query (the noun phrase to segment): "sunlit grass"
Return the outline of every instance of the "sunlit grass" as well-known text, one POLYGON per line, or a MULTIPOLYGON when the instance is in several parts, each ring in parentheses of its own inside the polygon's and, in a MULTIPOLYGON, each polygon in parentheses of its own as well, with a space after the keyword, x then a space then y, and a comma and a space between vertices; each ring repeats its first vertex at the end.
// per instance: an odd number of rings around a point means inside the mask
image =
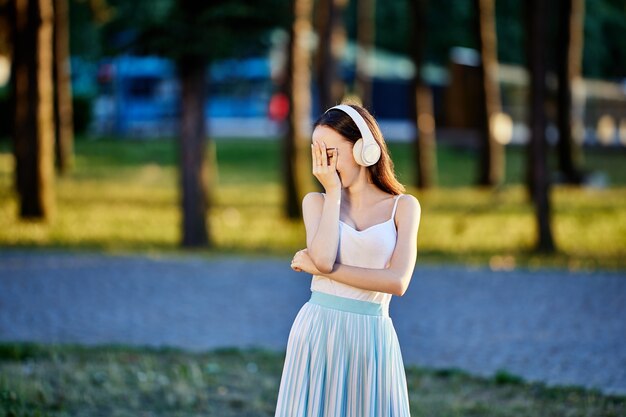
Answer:
MULTIPOLYGON (((193 353, 181 350, 112 346, 90 347, 24 344, 0 344, 0 415, 23 417, 34 415, 47 416, 84 416, 105 415, 128 416, 247 416, 252 417, 273 416, 285 354, 256 349, 227 349, 193 353)), ((602 395, 597 392, 574 387, 547 387, 542 384, 528 383, 503 371, 490 378, 472 377, 457 370, 431 370, 408 366, 407 379, 412 415, 446 417, 465 416, 498 417, 502 416, 531 417, 543 416, 594 417, 622 416, 626 411, 626 398, 602 395)))
MULTIPOLYGON (((439 160, 440 180, 445 186, 429 191, 408 190, 419 198, 422 206, 422 220, 418 240, 419 262, 454 262, 488 264, 495 268, 556 265, 573 268, 626 268, 626 186, 620 183, 609 188, 593 189, 557 186, 552 194, 554 237, 560 252, 550 256, 537 255, 532 251, 536 236, 533 209, 520 182, 523 153, 521 149, 509 149, 507 183, 496 191, 471 187, 473 180, 467 171, 474 163, 472 151, 440 147, 439 160)), ((70 176, 56 179, 56 211, 49 223, 17 221, 17 199, 11 189, 13 160, 6 143, 0 146, 0 245, 6 247, 53 247, 115 251, 179 251, 180 234, 177 153, 174 141, 79 140, 76 144, 75 167, 70 176)), ((282 197, 278 141, 217 141, 218 172, 213 197, 213 208, 209 215, 210 232, 215 245, 207 254, 232 253, 236 254, 288 256, 304 245, 304 229, 301 223, 287 220, 282 214, 282 197)), ((391 144, 401 181, 409 182, 412 174, 408 144, 391 144)), ((621 179, 620 158, 604 155, 604 170, 613 179, 621 179)), ((596 154, 590 153, 586 160, 599 162, 596 154)))
POLYGON ((423 254, 443 257, 447 256, 477 263, 490 262, 495 257, 507 256, 517 259, 517 264, 530 266, 551 265, 567 266, 573 269, 581 267, 625 267, 626 263, 623 258, 626 253, 626 187, 597 190, 576 189, 571 187, 555 187, 552 196, 553 212, 552 219, 553 231, 558 253, 549 257, 532 253, 536 238, 536 227, 533 208, 528 202, 525 188, 517 184, 496 192, 471 188, 440 189, 417 194, 422 205, 423 221, 420 228, 419 246, 423 254))

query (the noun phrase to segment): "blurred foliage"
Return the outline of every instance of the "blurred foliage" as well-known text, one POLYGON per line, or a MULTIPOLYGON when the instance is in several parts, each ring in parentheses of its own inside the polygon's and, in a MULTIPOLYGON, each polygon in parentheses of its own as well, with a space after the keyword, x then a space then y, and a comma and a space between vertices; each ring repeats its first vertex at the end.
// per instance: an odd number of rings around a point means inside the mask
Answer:
POLYGON ((70 49, 71 56, 79 56, 88 60, 96 60, 103 57, 103 51, 101 34, 102 24, 98 22, 89 6, 89 2, 84 0, 79 1, 69 1, 70 49))
MULTIPOLYGON (((560 252, 554 256, 542 257, 530 252, 536 234, 533 211, 522 182, 525 170, 525 148, 507 147, 507 183, 497 190, 474 188, 471 173, 475 173, 476 151, 442 145, 437 149, 441 188, 425 192, 409 187, 408 191, 418 197, 422 206, 422 220, 419 236, 418 262, 455 262, 486 265, 496 269, 553 265, 573 269, 626 268, 626 172, 623 168, 623 154, 614 149, 585 149, 586 168, 593 171, 603 171, 613 186, 606 188, 555 187, 552 195, 554 232, 560 252)), ((15 221, 16 199, 11 190, 13 164, 8 144, 0 144, 0 246, 49 247, 119 251, 178 251, 180 213, 179 209, 176 141, 170 140, 88 140, 83 138, 76 141, 75 171, 70 177, 56 179, 58 214, 51 224, 20 222, 15 221)), ((282 215, 280 176, 279 140, 216 140, 218 175, 214 207, 209 215, 217 248, 209 254, 231 253, 255 256, 289 256, 304 245, 304 230, 301 223, 288 221, 282 215)), ((411 148, 407 143, 391 143, 390 147, 400 180, 406 182, 412 177, 411 148)))
MULTIPOLYGON (((0 358, 0 416, 80 416, 109 415, 192 416, 207 415, 224 417, 235 416, 261 417, 273 415, 276 402, 284 358, 284 354, 258 349, 222 349, 193 353, 177 349, 116 346, 82 347, 76 346, 52 345, 39 348, 41 356, 24 358, 0 358)), ((596 391, 573 387, 548 387, 539 383, 529 383, 502 371, 491 378, 473 377, 454 369, 433 370, 407 366, 407 380, 412 414, 422 416, 534 417, 538 416, 599 417, 620 416, 626 414, 626 397, 603 395, 596 391)), ((1 346, 0 352, 16 349, 1 346)))
MULTIPOLYGON (((212 57, 248 55, 258 53, 269 45, 268 34, 253 34, 255 28, 281 27, 286 29, 290 23, 290 0, 245 0, 212 2, 205 12, 198 14, 192 25, 180 20, 174 0, 109 0, 105 3, 95 0, 70 1, 71 54, 94 60, 106 56, 122 53, 143 53, 161 51, 170 55, 193 48, 212 57), (146 34, 159 34, 154 40, 146 39, 146 34), (201 24, 200 32, 193 28, 201 24)), ((626 2, 622 0, 587 0, 585 4, 585 31, 583 55, 583 73, 585 77, 618 79, 626 77, 626 2)), ((428 41, 426 47, 426 61, 447 66, 450 48, 457 46, 476 48, 477 44, 473 23, 473 2, 465 0, 428 1, 428 41)), ((525 61, 523 11, 524 2, 520 0, 498 0, 496 4, 498 55, 500 62, 523 65, 525 61)), ((408 53, 410 20, 409 0, 389 0, 378 3, 376 10, 376 42, 378 46, 399 53, 408 53)), ((356 26, 356 1, 350 1, 344 18, 349 37, 355 40, 356 26)), ((552 1, 550 21, 551 35, 546 41, 547 49, 555 46, 556 3, 552 1)))
POLYGON ((209 60, 234 56, 244 56, 266 50, 269 44, 269 30, 277 26, 287 26, 289 17, 289 3, 282 0, 267 0, 260 2, 253 0, 225 0, 206 2, 188 2, 189 9, 183 10, 179 2, 172 0, 137 0, 130 2, 123 0, 108 0, 114 11, 113 16, 103 27, 102 48, 105 54, 133 53, 138 54, 158 54, 176 59, 190 55, 209 60))
MULTIPOLYGON (((583 53, 583 75, 592 78, 626 78, 626 3, 622 0, 593 0, 586 3, 584 48, 583 53)), ((457 46, 477 48, 477 42, 474 26, 474 2, 465 0, 428 0, 428 14, 427 43, 425 51, 425 61, 447 66, 450 49, 457 46)), ((496 5, 496 21, 498 57, 502 63, 525 65, 524 2, 520 0, 497 0, 496 5)), ((384 2, 378 2, 376 12, 377 19, 376 42, 378 46, 399 53, 408 54, 411 12, 409 5, 410 0, 389 0, 384 2)), ((550 36, 545 43, 547 48, 553 50, 556 46, 556 30, 558 20, 556 2, 550 2, 550 36)), ((350 0, 345 19, 347 29, 351 39, 355 39, 356 29, 356 9, 358 2, 350 0)), ((547 53, 549 58, 555 56, 555 53, 547 53)))
POLYGON ((586 7, 583 61, 583 75, 593 77, 603 77, 622 78, 626 77, 626 0, 587 0, 585 3, 586 7))

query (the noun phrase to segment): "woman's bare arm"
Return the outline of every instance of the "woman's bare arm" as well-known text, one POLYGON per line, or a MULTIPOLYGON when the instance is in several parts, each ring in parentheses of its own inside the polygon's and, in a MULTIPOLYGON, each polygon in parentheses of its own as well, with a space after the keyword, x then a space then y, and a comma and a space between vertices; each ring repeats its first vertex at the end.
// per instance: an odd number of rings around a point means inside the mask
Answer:
POLYGON ((337 255, 339 236, 339 217, 341 197, 341 183, 337 171, 337 159, 338 153, 337 149, 333 149, 329 157, 325 143, 314 139, 311 146, 312 164, 312 173, 320 182, 326 192, 326 198, 320 193, 308 193, 303 200, 303 215, 306 231, 308 252, 311 259, 320 272, 331 272, 337 255))
POLYGON ((325 197, 320 193, 310 193, 305 196, 303 200, 303 215, 306 232, 308 254, 319 271, 323 273, 331 272, 335 263, 338 249, 339 237, 339 215, 341 196, 341 190, 329 192, 325 197))
MULTIPOLYGON (((419 203, 415 197, 408 195, 399 200, 396 215, 396 220, 398 233, 396 246, 388 268, 384 269, 373 269, 357 267, 334 263, 332 270, 328 272, 319 270, 322 275, 339 282, 366 290, 384 292, 400 296, 404 294, 408 287, 412 276, 417 256, 417 237, 421 213, 421 209, 419 203)), ((309 270, 314 265, 309 265, 306 259, 307 253, 296 256, 296 265, 307 272, 317 273, 309 270)))

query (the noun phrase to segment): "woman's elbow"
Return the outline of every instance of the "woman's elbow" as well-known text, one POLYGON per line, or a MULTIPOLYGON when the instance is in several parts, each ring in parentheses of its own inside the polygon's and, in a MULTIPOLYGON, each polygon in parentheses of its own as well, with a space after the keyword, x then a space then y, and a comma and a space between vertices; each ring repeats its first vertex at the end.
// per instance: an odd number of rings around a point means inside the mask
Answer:
POLYGON ((392 295, 396 296, 401 297, 405 294, 407 288, 405 287, 399 287, 395 289, 394 289, 392 293, 392 295))
POLYGON ((312 260, 315 266, 322 274, 326 274, 332 272, 332 271, 334 267, 334 259, 319 259, 321 258, 315 256, 311 256, 311 260, 312 260))
POLYGON ((409 281, 404 279, 399 279, 394 281, 391 291, 392 295, 398 296, 400 297, 404 295, 407 290, 409 285, 409 281))
POLYGON ((319 273, 326 274, 331 273, 333 270, 333 265, 329 263, 321 263, 323 264, 316 265, 317 269, 321 272, 319 273))

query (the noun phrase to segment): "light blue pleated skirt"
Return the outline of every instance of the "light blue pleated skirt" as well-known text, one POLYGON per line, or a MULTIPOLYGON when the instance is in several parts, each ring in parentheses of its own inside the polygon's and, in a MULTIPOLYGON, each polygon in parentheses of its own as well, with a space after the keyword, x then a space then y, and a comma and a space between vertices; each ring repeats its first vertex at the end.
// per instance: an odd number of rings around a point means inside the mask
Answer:
POLYGON ((295 319, 289 335, 284 366, 279 391, 275 417, 410 417, 406 377, 396 332, 386 310, 380 304, 346 298, 313 291, 311 298, 301 309, 295 319))

